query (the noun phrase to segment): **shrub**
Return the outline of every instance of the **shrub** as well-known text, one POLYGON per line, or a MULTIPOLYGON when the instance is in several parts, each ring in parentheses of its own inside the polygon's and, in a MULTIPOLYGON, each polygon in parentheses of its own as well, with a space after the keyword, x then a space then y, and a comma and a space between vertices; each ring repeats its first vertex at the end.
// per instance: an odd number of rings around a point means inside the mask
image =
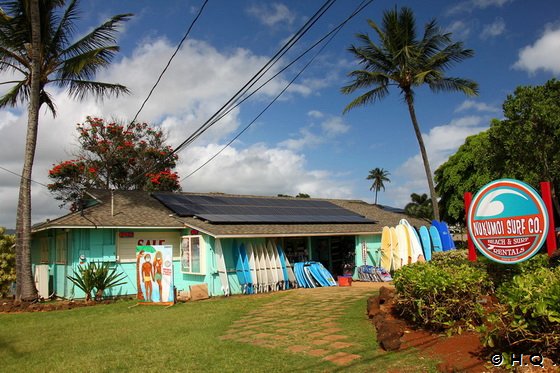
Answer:
POLYGON ((432 258, 430 262, 433 265, 440 266, 438 267, 455 266, 468 265, 471 263, 468 259, 468 252, 465 250, 451 250, 447 251, 437 252, 432 253, 432 258))
MULTIPOLYGON (((551 268, 541 267, 533 270, 528 270, 514 277, 512 281, 503 284, 496 293, 500 302, 497 308, 497 312, 490 314, 487 325, 480 328, 483 333, 486 346, 499 348, 503 351, 522 353, 528 351, 537 351, 542 355, 550 358, 556 362, 560 362, 560 268, 551 268)), ((527 264, 525 270, 532 265, 527 264)))
POLYGON ((116 273, 116 267, 110 269, 110 264, 107 262, 100 263, 90 262, 85 266, 79 265, 77 271, 74 269, 74 276, 66 276, 71 282, 85 293, 86 301, 90 301, 92 292, 95 290, 95 300, 101 300, 105 290, 121 285, 126 284, 123 280, 125 276, 123 273, 116 273))
POLYGON ((6 297, 10 292, 11 285, 16 279, 15 263, 16 259, 15 250, 15 235, 5 235, 5 229, 0 226, 0 297, 6 297))
POLYGON ((472 328, 482 322, 483 308, 478 302, 481 296, 486 294, 490 286, 486 273, 475 267, 467 264, 444 266, 439 263, 418 263, 401 268, 394 276, 395 287, 397 292, 396 309, 401 316, 410 322, 427 329, 439 331, 447 329, 461 331, 463 327, 472 328))

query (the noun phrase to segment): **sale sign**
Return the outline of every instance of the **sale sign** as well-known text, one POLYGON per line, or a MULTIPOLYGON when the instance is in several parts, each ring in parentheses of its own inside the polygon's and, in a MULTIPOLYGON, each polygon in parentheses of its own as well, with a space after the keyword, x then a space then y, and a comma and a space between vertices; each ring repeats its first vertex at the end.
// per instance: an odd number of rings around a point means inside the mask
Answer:
POLYGON ((505 264, 514 264, 528 259, 536 253, 544 242, 549 228, 548 215, 543 201, 534 189, 528 185, 520 181, 508 179, 501 179, 492 182, 483 187, 474 197, 469 209, 467 217, 468 232, 474 244, 481 253, 490 259, 505 264))

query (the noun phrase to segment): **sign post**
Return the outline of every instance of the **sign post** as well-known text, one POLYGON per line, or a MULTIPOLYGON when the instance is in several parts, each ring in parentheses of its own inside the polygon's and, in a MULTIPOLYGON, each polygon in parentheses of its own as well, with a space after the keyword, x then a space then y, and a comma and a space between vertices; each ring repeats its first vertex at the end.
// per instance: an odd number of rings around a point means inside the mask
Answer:
MULTIPOLYGON (((470 236, 471 235, 467 233, 467 240, 468 256, 468 260, 474 262, 477 260, 476 250, 472 240, 470 236)), ((469 219, 469 218, 468 214, 470 206, 472 202, 472 193, 468 192, 467 191, 464 195, 464 199, 465 211, 467 215, 466 218, 467 223, 469 219)))
POLYGON ((547 251, 549 258, 552 254, 557 248, 557 244, 555 234, 555 229, 553 209, 552 203, 550 182, 540 182, 541 190, 541 194, 548 211, 549 227, 547 234, 547 251))
POLYGON ((515 264, 528 259, 538 252, 544 242, 549 231, 549 214, 542 199, 532 187, 520 181, 508 179, 501 179, 492 182, 483 187, 474 197, 468 209, 467 218, 468 232, 474 244, 483 255, 494 261, 506 264, 515 264))

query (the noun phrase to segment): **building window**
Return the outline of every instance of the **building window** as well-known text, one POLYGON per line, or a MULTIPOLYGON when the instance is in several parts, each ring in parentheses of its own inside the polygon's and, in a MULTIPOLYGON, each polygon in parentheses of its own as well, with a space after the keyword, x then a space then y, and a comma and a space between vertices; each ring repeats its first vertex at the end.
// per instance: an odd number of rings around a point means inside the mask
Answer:
POLYGON ((181 272, 185 273, 202 274, 204 273, 204 263, 203 259, 204 255, 203 245, 204 241, 202 240, 201 236, 183 236, 181 244, 181 272))
POLYGON ((67 264, 67 256, 68 252, 67 247, 67 234, 63 232, 56 235, 56 263, 59 264, 67 264))
POLYGON ((49 241, 47 237, 41 237, 40 240, 40 263, 42 264, 49 263, 49 241))

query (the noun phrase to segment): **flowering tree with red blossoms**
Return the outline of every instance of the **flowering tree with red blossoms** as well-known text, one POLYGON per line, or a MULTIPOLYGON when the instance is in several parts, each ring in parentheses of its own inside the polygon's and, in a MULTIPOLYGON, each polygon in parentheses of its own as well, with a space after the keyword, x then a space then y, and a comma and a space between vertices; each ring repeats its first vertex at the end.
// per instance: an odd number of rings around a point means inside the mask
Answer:
POLYGON ((154 129, 145 123, 134 123, 127 125, 123 125, 112 122, 106 122, 100 118, 87 117, 85 123, 77 124, 78 140, 80 148, 75 159, 64 161, 53 166, 48 175, 53 182, 48 185, 49 190, 54 194, 55 198, 63 202, 61 206, 68 204, 73 211, 79 208, 78 202, 82 197, 83 191, 89 189, 106 189, 160 191, 177 191, 181 189, 178 175, 174 170, 178 157, 170 146, 165 145, 166 138, 162 131, 154 129))

